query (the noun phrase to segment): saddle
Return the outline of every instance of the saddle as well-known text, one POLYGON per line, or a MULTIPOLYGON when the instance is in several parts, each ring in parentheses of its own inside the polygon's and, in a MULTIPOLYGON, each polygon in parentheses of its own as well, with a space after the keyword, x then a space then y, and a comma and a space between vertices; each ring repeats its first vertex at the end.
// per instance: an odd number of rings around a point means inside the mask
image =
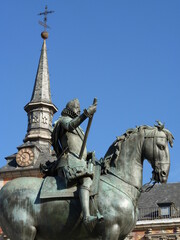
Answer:
MULTIPOLYGON (((59 176, 48 176, 43 180, 42 185, 40 191, 40 198, 43 199, 62 198, 60 199, 67 198, 77 198, 79 197, 78 188, 77 184, 67 187, 66 184, 66 180, 63 178, 59 176)), ((99 185, 99 181, 101 172, 101 166, 96 161, 94 168, 94 176, 90 192, 90 196, 94 196, 98 194, 99 185)))

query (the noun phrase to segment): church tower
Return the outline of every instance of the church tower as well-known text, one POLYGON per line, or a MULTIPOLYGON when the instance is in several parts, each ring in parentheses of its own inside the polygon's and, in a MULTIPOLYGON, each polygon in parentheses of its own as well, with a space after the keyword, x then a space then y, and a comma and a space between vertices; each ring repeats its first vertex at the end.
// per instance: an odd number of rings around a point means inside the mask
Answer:
MULTIPOLYGON (((54 114, 57 110, 51 99, 50 84, 49 78, 48 63, 47 56, 46 41, 44 38, 43 42, 39 64, 37 72, 33 91, 32 95, 31 100, 24 108, 27 113, 28 117, 28 127, 26 136, 24 140, 25 144, 27 142, 33 142, 39 144, 43 148, 50 148, 51 144, 52 119, 54 114)), ((43 33, 42 36, 44 36, 43 33)))
POLYGON ((26 176, 41 176, 39 167, 41 163, 43 164, 47 161, 52 161, 55 159, 55 155, 52 154, 51 145, 52 122, 53 116, 58 110, 52 102, 51 96, 49 75, 47 54, 46 41, 48 37, 48 33, 45 28, 49 27, 46 24, 47 18, 47 14, 54 11, 47 11, 47 6, 44 12, 38 15, 44 15, 44 22, 39 23, 44 26, 45 30, 41 34, 43 41, 39 62, 33 90, 31 99, 29 103, 25 105, 24 110, 27 112, 28 120, 27 132, 23 141, 23 144, 17 147, 18 152, 7 157, 6 158, 8 164, 0 169, 0 180, 4 179, 6 181, 10 180, 17 177, 26 176))

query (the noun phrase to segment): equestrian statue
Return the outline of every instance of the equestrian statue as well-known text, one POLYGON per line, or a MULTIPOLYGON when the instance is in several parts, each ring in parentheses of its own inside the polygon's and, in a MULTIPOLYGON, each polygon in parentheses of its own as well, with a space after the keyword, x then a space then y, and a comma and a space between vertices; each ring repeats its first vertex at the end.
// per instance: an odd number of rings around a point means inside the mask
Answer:
POLYGON ((169 130, 165 129, 164 125, 158 121, 153 127, 144 125, 128 130, 122 135, 116 138, 107 151, 104 157, 98 161, 95 156, 95 152, 87 152, 86 143, 93 116, 96 111, 97 105, 96 98, 91 106, 80 113, 80 105, 78 99, 69 101, 63 110, 60 117, 55 123, 52 133, 52 145, 58 159, 54 162, 39 167, 45 174, 45 178, 25 177, 15 179, 7 183, 0 191, 0 225, 4 233, 12 240, 101 240, 123 240, 135 227, 138 216, 138 200, 142 191, 142 181, 143 163, 146 158, 152 167, 152 181, 159 183, 166 183, 168 178, 170 162, 168 143, 173 147, 173 136, 169 130), (87 128, 85 134, 79 125, 87 119, 89 119, 87 128))

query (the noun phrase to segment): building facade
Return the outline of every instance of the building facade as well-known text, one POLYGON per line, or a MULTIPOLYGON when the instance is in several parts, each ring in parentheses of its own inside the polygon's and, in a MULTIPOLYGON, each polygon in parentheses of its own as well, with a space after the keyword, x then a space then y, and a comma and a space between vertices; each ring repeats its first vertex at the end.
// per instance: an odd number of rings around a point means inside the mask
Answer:
POLYGON ((141 240, 171 240, 180 239, 180 183, 169 183, 167 184, 159 185, 155 185, 153 189, 148 192, 142 193, 138 203, 139 213, 139 217, 136 226, 134 230, 126 239, 141 240))

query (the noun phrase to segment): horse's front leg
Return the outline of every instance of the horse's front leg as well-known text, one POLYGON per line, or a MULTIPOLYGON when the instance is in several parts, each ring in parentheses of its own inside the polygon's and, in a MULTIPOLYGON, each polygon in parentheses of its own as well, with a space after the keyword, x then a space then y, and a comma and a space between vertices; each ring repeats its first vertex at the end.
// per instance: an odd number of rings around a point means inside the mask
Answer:
POLYGON ((117 240, 119 239, 120 231, 120 226, 116 223, 113 224, 109 226, 110 225, 105 226, 104 232, 102 238, 102 240, 117 240))

